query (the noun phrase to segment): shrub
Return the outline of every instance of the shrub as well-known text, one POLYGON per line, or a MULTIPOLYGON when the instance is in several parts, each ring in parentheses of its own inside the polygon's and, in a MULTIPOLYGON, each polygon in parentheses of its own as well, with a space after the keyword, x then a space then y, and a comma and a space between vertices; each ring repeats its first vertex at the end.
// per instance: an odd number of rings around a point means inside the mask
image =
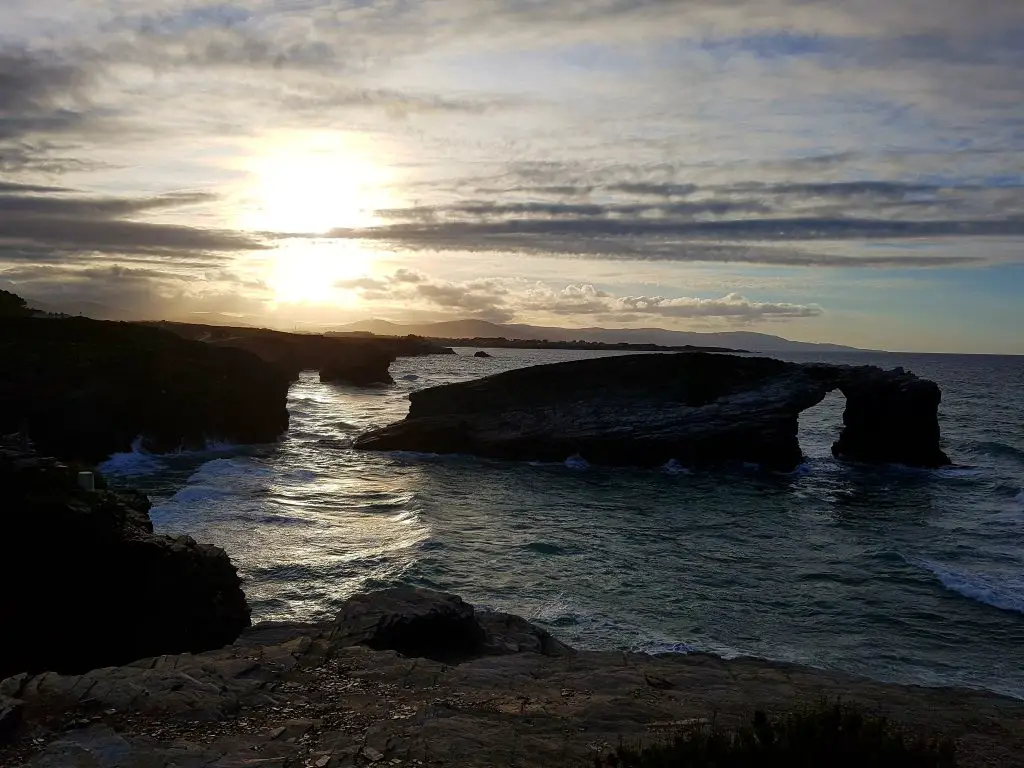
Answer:
POLYGON ((788 714, 772 720, 764 712, 757 712, 749 725, 733 729, 720 728, 714 721, 685 728, 667 743, 633 748, 621 744, 614 752, 595 761, 596 768, 816 768, 950 768, 956 767, 955 745, 951 739, 939 739, 907 731, 883 717, 867 715, 850 706, 823 704, 817 708, 788 714))

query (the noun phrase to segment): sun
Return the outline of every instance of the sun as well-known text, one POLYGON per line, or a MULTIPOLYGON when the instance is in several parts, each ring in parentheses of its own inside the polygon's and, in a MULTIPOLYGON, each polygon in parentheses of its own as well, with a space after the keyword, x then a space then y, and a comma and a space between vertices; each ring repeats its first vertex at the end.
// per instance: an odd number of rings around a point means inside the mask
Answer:
POLYGON ((281 245, 274 252, 268 264, 266 282, 273 292, 275 303, 292 304, 351 304, 352 292, 345 290, 338 283, 369 276, 374 271, 375 255, 360 242, 345 240, 320 240, 301 238, 281 245))
POLYGON ((374 226, 378 209, 392 207, 390 196, 391 173, 386 166, 377 162, 369 136, 350 132, 318 131, 280 134, 258 141, 244 164, 246 176, 241 224, 245 229, 278 233, 320 235, 335 229, 357 229, 374 226))

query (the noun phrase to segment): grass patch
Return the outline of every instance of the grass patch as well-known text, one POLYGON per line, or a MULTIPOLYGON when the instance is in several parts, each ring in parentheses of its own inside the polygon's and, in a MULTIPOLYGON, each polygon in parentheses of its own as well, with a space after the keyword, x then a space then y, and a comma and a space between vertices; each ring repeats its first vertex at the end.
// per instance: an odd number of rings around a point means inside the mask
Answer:
POLYGON ((721 728, 714 721, 695 724, 682 730, 667 743, 638 747, 620 746, 612 753, 595 759, 595 768, 862 768, 956 768, 955 743, 949 739, 942 739, 911 732, 884 718, 863 713, 851 706, 825 704, 814 709, 786 714, 773 719, 758 711, 750 724, 736 728, 721 728))

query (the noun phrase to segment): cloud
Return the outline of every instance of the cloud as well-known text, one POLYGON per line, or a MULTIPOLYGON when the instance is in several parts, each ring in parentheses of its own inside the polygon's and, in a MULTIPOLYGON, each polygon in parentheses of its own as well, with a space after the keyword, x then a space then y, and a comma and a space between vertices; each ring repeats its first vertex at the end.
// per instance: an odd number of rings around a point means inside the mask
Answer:
POLYGON ((251 283, 244 277, 225 271, 190 274, 152 268, 131 268, 115 265, 105 267, 58 264, 46 265, 28 264, 0 269, 0 286, 24 296, 43 309, 115 319, 189 319, 202 322, 197 313, 263 314, 267 307, 266 287, 251 283))
POLYGON ((431 309, 461 317, 469 316, 500 322, 521 318, 553 316, 574 320, 626 323, 646 321, 710 320, 732 325, 742 325, 773 320, 818 317, 824 312, 817 304, 753 301, 735 292, 716 298, 618 295, 589 284, 571 284, 558 289, 547 284, 516 279, 487 278, 460 282, 435 279, 425 274, 404 269, 388 276, 347 280, 337 283, 336 287, 354 292, 365 300, 419 309, 431 309))
POLYGON ((260 241, 246 234, 178 225, 133 220, 132 216, 158 210, 207 203, 212 199, 209 194, 190 192, 135 198, 86 196, 60 188, 7 183, 0 191, 0 262, 48 261, 67 257, 100 254, 130 256, 144 256, 183 261, 207 258, 212 255, 262 249, 266 246, 260 241))

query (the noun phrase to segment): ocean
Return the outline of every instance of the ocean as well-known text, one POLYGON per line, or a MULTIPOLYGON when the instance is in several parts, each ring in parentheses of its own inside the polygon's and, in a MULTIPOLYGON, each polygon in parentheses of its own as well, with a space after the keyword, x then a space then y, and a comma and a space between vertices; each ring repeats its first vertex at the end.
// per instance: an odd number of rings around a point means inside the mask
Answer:
POLYGON ((791 475, 745 470, 688 471, 675 467, 653 470, 593 467, 575 456, 557 465, 414 454, 353 452, 349 442, 363 431, 405 417, 411 390, 475 378, 522 366, 595 356, 589 352, 495 349, 486 360, 463 348, 458 355, 400 359, 392 367, 396 387, 361 389, 321 384, 316 373, 306 372, 290 391, 291 427, 278 444, 262 446, 211 446, 207 452, 154 456, 137 451, 112 457, 101 469, 112 482, 146 490, 154 501, 152 516, 157 531, 190 536, 222 546, 238 566, 256 621, 329 619, 347 595, 402 583, 451 590, 471 602, 523 615, 577 648, 748 655, 850 672, 886 681, 981 688, 1024 699, 1024 357, 861 353, 784 355, 785 360, 902 366, 941 385, 943 446, 957 465, 936 471, 844 465, 828 451, 841 426, 844 399, 838 392, 802 415, 800 437, 807 461, 791 475))

